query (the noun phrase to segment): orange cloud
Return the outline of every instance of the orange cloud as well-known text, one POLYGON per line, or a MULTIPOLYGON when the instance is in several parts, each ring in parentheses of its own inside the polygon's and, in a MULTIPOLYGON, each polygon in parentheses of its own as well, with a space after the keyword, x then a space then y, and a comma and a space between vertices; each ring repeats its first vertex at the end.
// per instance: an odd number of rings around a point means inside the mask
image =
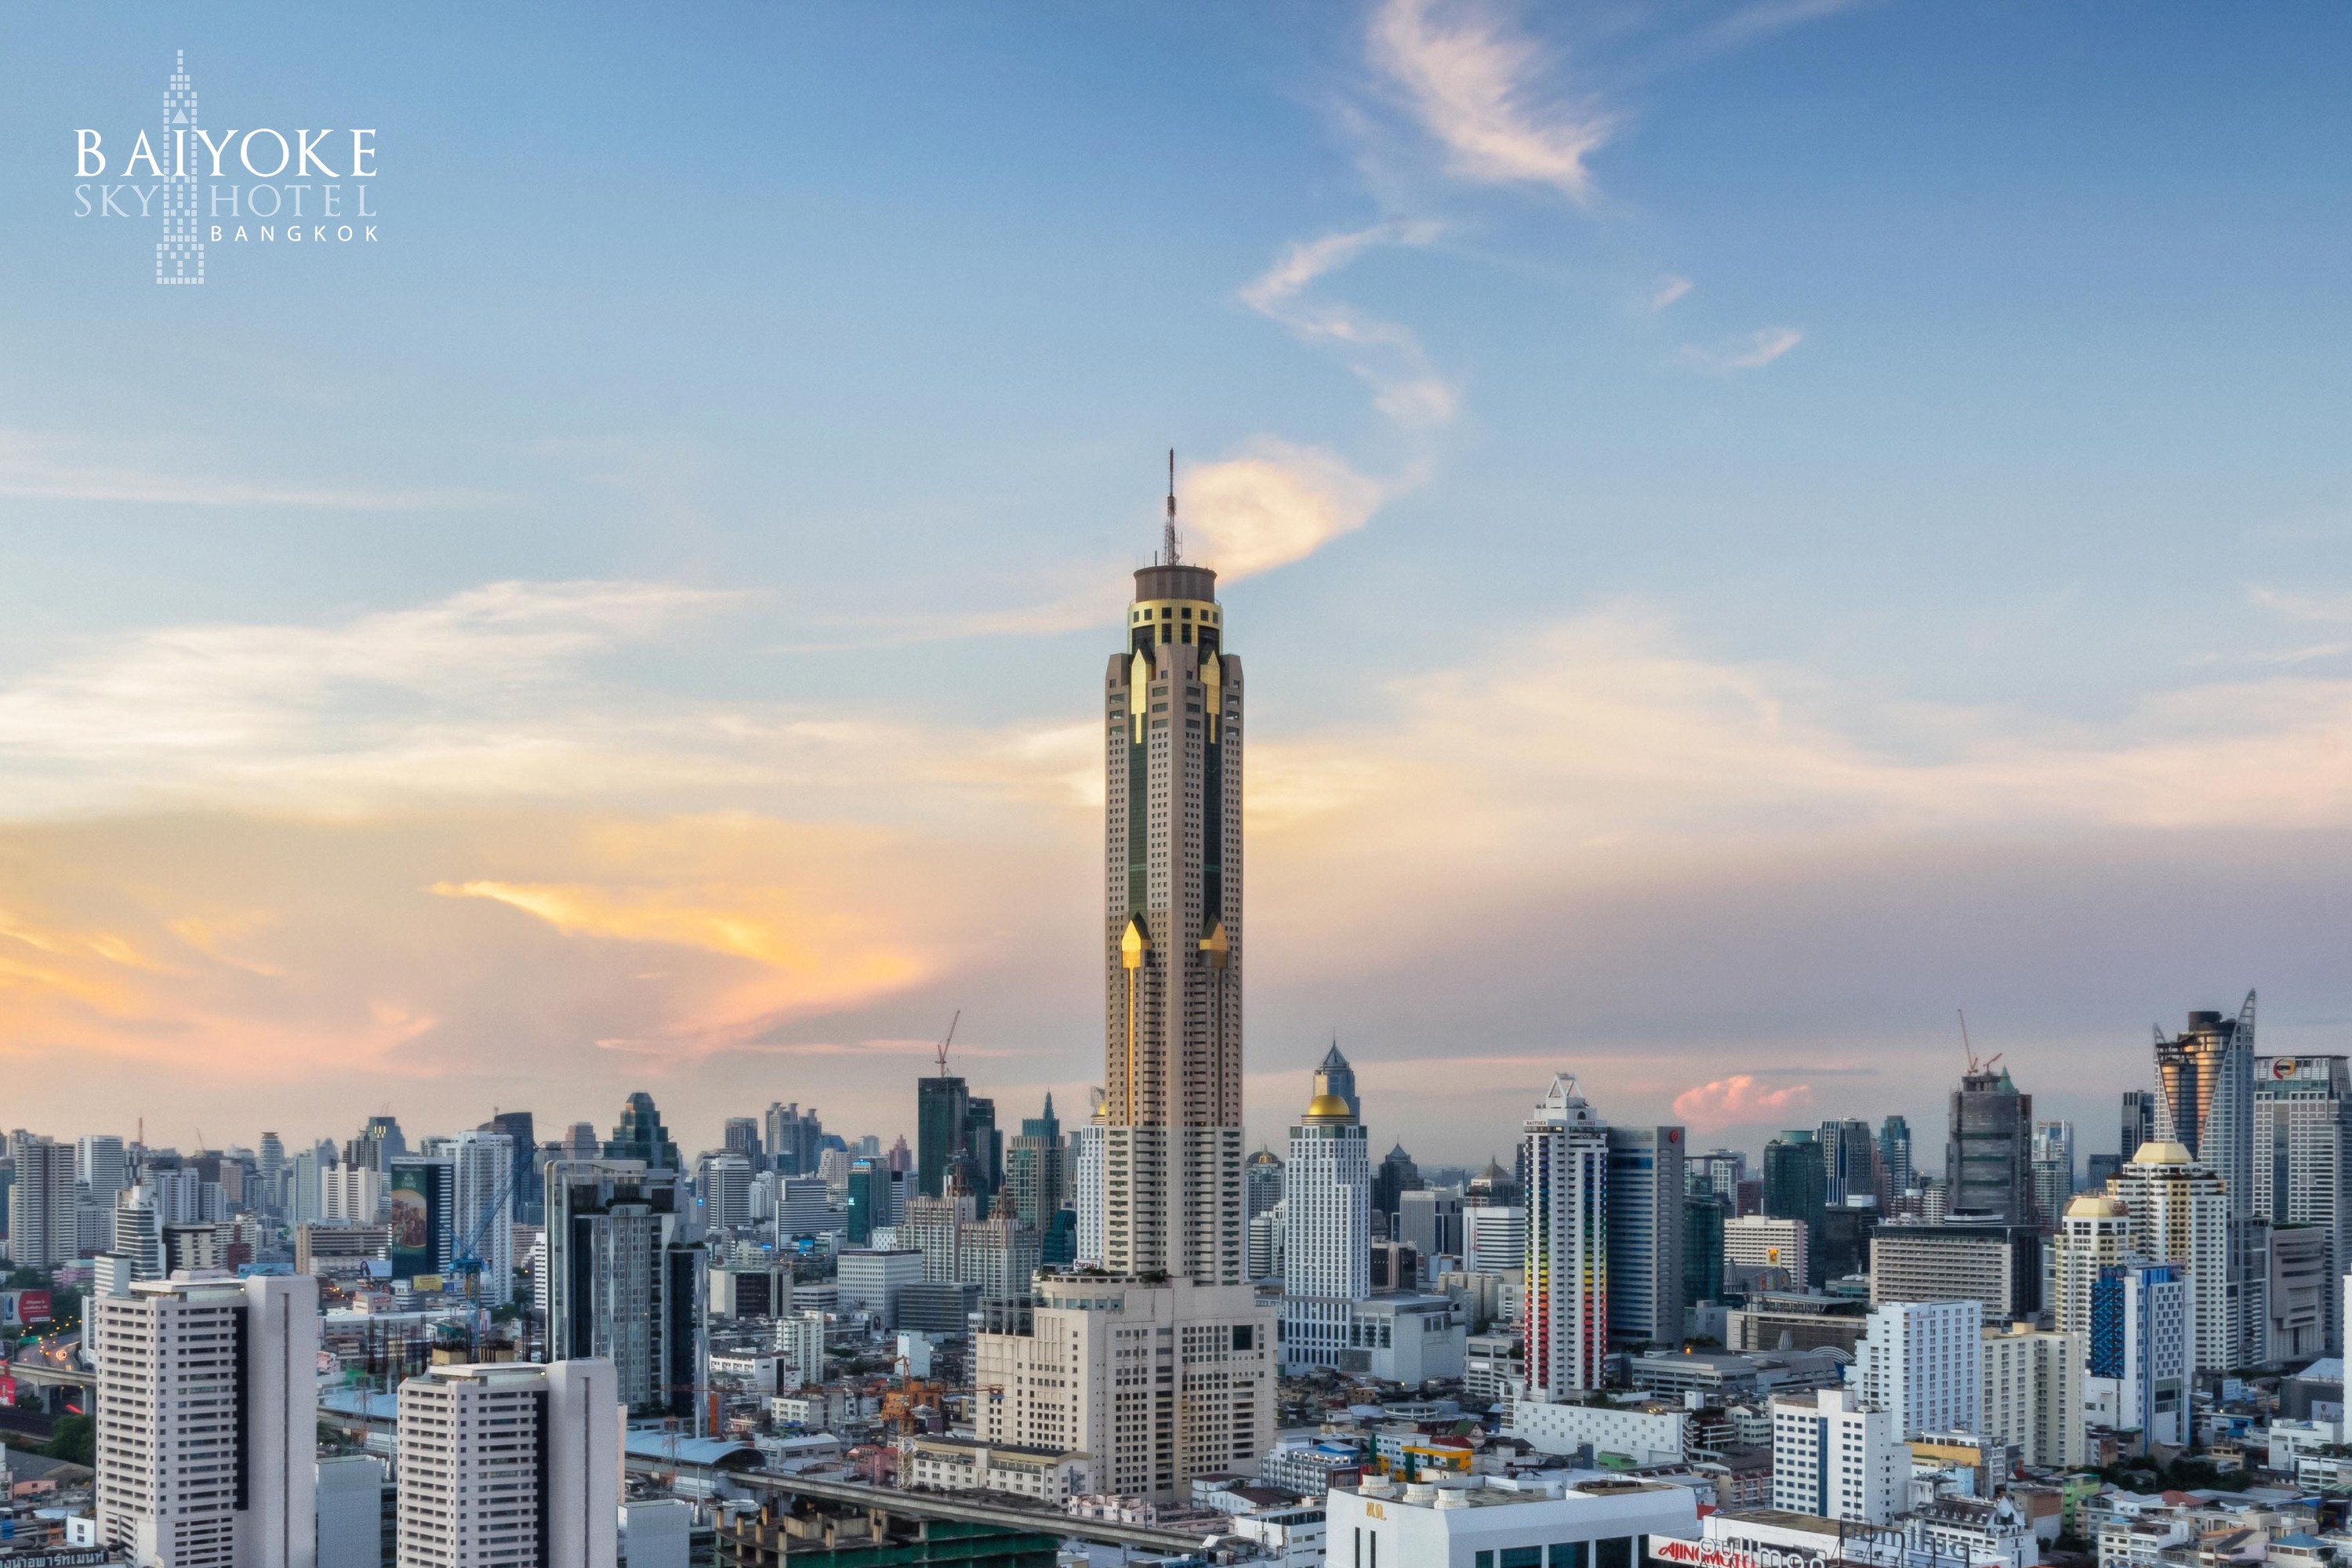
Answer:
POLYGON ((1801 1084, 1775 1089, 1764 1089, 1752 1076, 1742 1074, 1714 1080, 1682 1092, 1672 1102, 1673 1112, 1693 1129, 1713 1129, 1773 1120, 1791 1111, 1810 1108, 1813 1097, 1810 1086, 1801 1084))

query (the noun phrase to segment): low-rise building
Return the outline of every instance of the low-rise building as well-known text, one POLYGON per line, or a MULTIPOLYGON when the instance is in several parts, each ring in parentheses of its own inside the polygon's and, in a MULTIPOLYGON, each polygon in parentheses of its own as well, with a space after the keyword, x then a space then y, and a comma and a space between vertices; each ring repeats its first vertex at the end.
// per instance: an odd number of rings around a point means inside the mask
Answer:
POLYGON ((1441 1484, 1370 1481, 1332 1490, 1326 1499, 1326 1561, 1341 1565, 1385 1563, 1393 1568, 1486 1568, 1547 1560, 1555 1548, 1568 1548, 1558 1559, 1595 1568, 1636 1568, 1644 1537, 1697 1538, 1697 1493, 1690 1487, 1646 1481, 1601 1481, 1570 1485, 1550 1477, 1514 1481, 1478 1478, 1441 1484))
POLYGON ((916 1436, 900 1441, 899 1485, 917 1490, 1001 1492, 1059 1508, 1071 1498, 1093 1491, 1093 1462, 1087 1454, 984 1443, 964 1437, 916 1436))
POLYGON ((1568 1456, 1590 1447, 1597 1463, 1602 1455, 1612 1455, 1637 1466, 1681 1462, 1686 1456, 1690 1414, 1683 1405, 1660 1403, 1623 1405, 1559 1404, 1521 1399, 1513 1402, 1505 1434, 1524 1440, 1541 1453, 1568 1456))

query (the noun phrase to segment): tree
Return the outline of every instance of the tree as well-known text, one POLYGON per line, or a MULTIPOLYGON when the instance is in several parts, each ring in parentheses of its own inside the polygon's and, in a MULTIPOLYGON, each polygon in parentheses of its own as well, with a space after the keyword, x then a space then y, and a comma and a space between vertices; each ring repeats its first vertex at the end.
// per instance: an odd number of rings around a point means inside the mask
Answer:
POLYGON ((53 1429, 51 1438, 38 1450, 44 1455, 82 1466, 95 1468, 95 1430, 93 1418, 86 1415, 68 1415, 58 1419, 53 1429))

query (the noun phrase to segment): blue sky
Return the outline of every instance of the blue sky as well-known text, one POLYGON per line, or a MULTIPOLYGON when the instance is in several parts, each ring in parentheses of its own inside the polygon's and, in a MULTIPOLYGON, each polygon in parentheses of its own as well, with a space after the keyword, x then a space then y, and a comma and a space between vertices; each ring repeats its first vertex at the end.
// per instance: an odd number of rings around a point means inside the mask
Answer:
POLYGON ((769 1098, 814 1100, 851 1131, 898 1131, 923 1039, 964 1006, 972 1076, 1013 1103, 1095 1077, 1092 818, 1083 726, 1125 573, 1152 546, 1162 450, 1177 446, 1195 545, 1220 565, 1254 694, 1252 1125, 1276 1137, 1330 1030, 1364 1063, 1367 1095, 1417 1104, 1415 1152, 1466 1160, 1502 1142, 1556 1067, 1580 1071, 1603 1111, 1751 1142, 1778 1122, 1895 1110, 1936 1127, 1958 1005, 2095 1152, 2144 1068, 2147 1023, 2263 988, 2268 1037, 2301 1052, 2344 1044, 2347 682, 2346 18, 2333 9, 1765 4, 1544 6, 1388 0, 1362 6, 464 8, 79 9, 0 23, 0 899, 13 1053, 79 1065, 27 1108, 65 1133, 187 1105, 221 1128, 337 1131, 382 1101, 420 1126, 468 1124, 495 1103, 606 1121, 627 1089, 651 1086, 689 1143, 769 1098), (152 226, 73 217, 73 132, 148 124, 174 50, 186 50, 209 126, 376 126, 377 246, 213 246, 202 289, 148 284, 152 226))

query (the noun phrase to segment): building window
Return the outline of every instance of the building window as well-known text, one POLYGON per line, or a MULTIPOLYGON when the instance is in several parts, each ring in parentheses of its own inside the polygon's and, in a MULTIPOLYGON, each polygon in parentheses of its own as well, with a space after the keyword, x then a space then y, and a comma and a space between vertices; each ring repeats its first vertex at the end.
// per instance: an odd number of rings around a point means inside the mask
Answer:
POLYGON ((1632 1568, 1633 1555, 1631 1537, 1601 1539, 1593 1544, 1597 1547, 1595 1568, 1632 1568))

